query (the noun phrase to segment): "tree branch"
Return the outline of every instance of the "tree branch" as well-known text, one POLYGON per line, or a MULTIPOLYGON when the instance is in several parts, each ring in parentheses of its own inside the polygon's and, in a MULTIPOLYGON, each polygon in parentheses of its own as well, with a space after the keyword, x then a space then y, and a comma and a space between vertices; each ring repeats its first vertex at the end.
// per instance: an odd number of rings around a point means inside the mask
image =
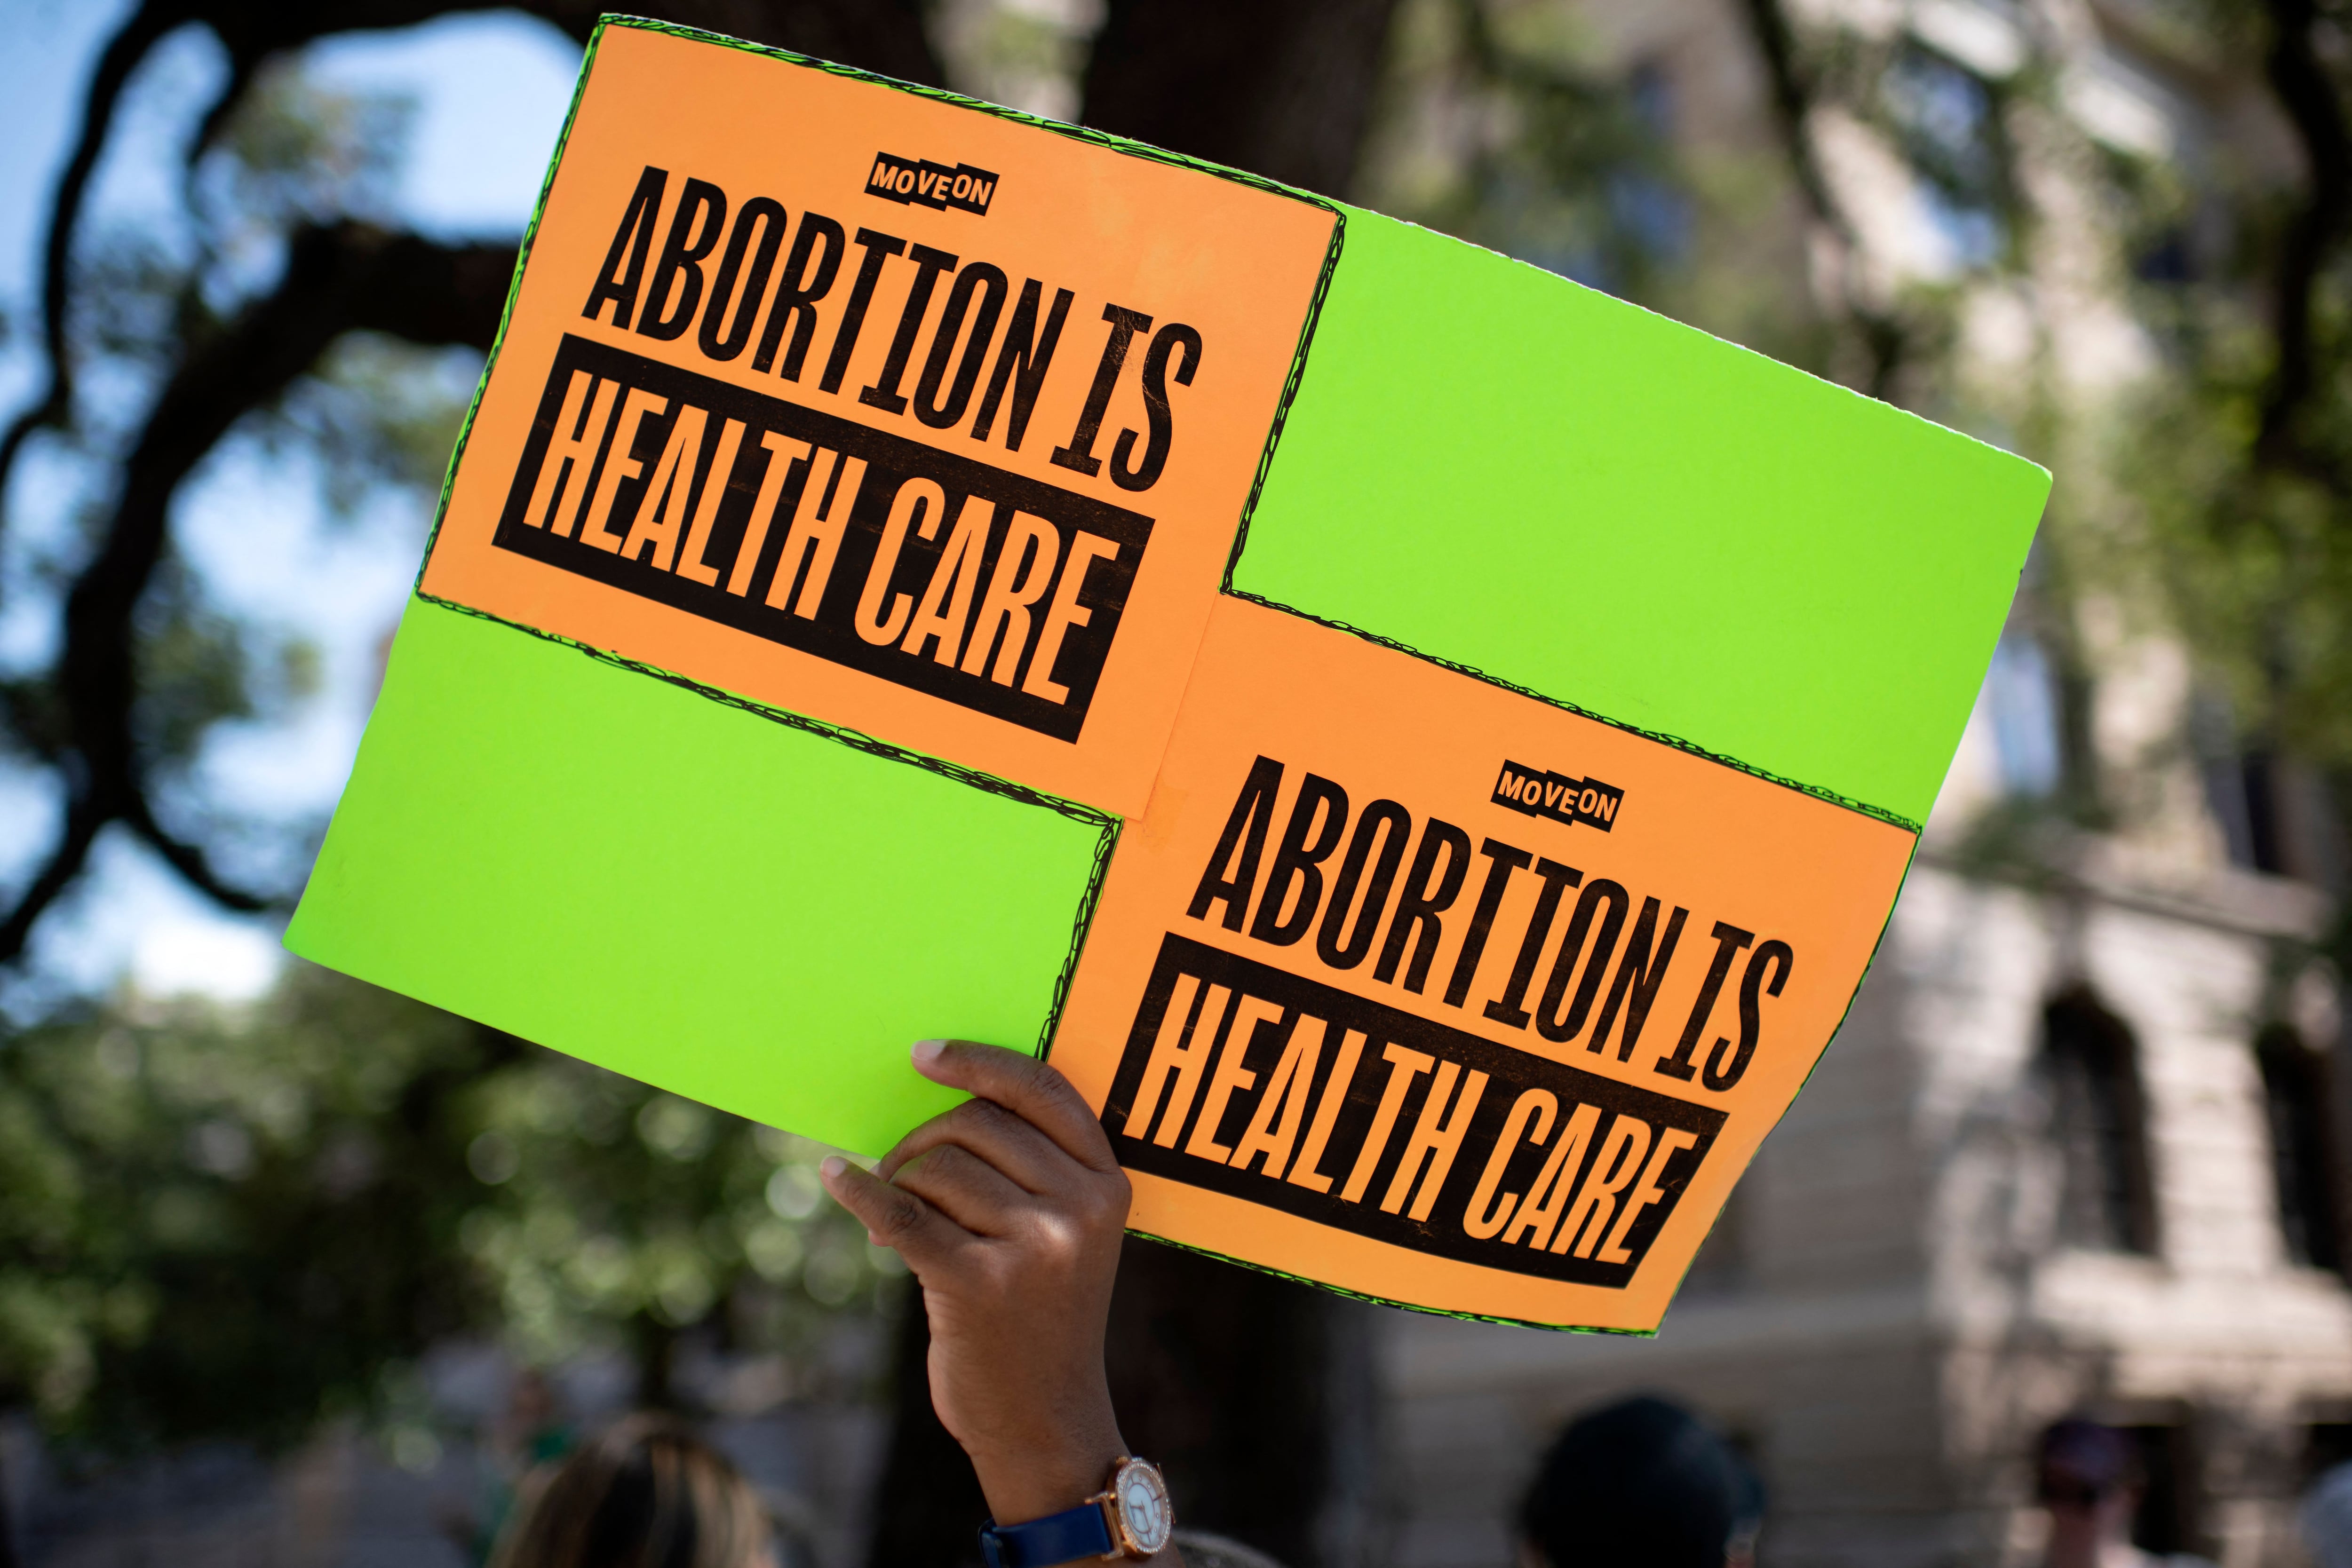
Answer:
MULTIPOLYGON (((47 372, 43 392, 0 433, 0 530, 5 530, 6 486, 21 448, 36 429, 64 426, 72 413, 73 369, 67 331, 73 246, 91 174, 103 150, 127 80, 158 41, 183 26, 200 23, 214 31, 230 57, 227 86, 203 118, 191 155, 208 147, 267 60, 333 34, 403 27, 460 13, 502 8, 522 9, 584 41, 607 6, 602 0, 528 0, 509 8, 493 0, 345 0, 332 7, 270 0, 145 0, 108 43, 85 98, 79 137, 51 203, 43 264, 43 343, 47 372)), ((924 30, 919 0, 676 0, 635 8, 643 14, 835 59, 927 85, 940 85, 944 78, 924 30)))
MULTIPOLYGON (((297 233, 283 281, 217 340, 190 350, 159 396, 129 456, 99 549, 67 596, 64 648, 52 683, 63 732, 55 759, 67 781, 67 821, 43 867, 0 920, 0 966, 20 957, 36 922, 80 873, 97 834, 110 821, 130 826, 198 890, 232 909, 263 908, 266 899, 224 882, 201 850, 174 837, 156 821, 132 720, 139 691, 134 614, 168 543, 168 507, 182 481, 242 415, 276 399, 344 330, 372 328, 420 342, 488 345, 497 328, 515 256, 511 246, 445 247, 346 224, 297 233)), ((211 27, 229 56, 228 85, 205 115, 193 152, 208 145, 266 61, 333 33, 408 26, 443 16, 494 8, 495 0, 348 0, 331 8, 271 0, 145 0, 106 46, 85 100, 79 137, 52 203, 42 282, 47 381, 43 395, 0 434, 0 496, 31 432, 71 419, 73 371, 68 331, 73 242, 89 183, 131 75, 161 38, 192 22, 211 27)), ((645 8, 673 21, 824 56, 918 82, 938 84, 942 76, 923 28, 920 0, 677 0, 645 8)), ((596 0, 524 0, 520 7, 584 40, 605 7, 596 0)))
POLYGON ((200 851, 174 838, 155 821, 133 722, 138 689, 135 612, 166 548, 169 507, 182 482, 240 417, 276 400, 344 331, 379 329, 419 343, 488 346, 499 319, 516 253, 506 246, 450 246, 347 223, 298 232, 278 288, 249 308, 232 328, 191 354, 165 385, 131 452, 100 549, 76 580, 68 598, 57 685, 66 717, 67 825, 44 870, 0 925, 0 964, 19 956, 35 921, 79 872, 98 830, 113 821, 133 829, 200 892, 234 909, 258 909, 268 901, 222 882, 200 851))
POLYGON ((14 419, 0 438, 0 497, 4 497, 17 453, 36 429, 64 425, 72 405, 73 380, 67 335, 70 250, 89 183, 108 135, 115 110, 129 76, 156 41, 177 24, 165 8, 142 6, 109 41, 84 99, 81 121, 73 150, 53 195, 43 257, 42 329, 47 376, 40 397, 14 419))
POLYGON ((151 805, 142 793, 132 796, 126 803, 121 820, 194 888, 225 907, 239 913, 257 913, 270 906, 268 899, 224 882, 214 870, 203 850, 172 836, 153 819, 151 805))
POLYGON ((1839 302, 1862 338, 1870 365, 1864 390, 1872 397, 1889 402, 1908 350, 1908 335, 1898 317, 1872 304, 1864 296, 1856 269, 1863 248, 1859 234, 1832 189, 1813 145, 1808 123, 1817 91, 1801 57, 1793 31, 1780 0, 1744 0, 1744 9, 1766 71, 1771 101, 1790 170, 1814 219, 1830 232, 1840 250, 1839 302))
POLYGON ((2336 89, 2315 50, 2314 34, 2319 18, 2314 0, 2267 0, 2273 33, 2264 72, 2304 150, 2309 182, 2308 196, 2289 228, 2279 256, 2272 308, 2277 358, 2263 402, 2254 451, 2256 467, 2312 467, 2315 462, 2298 430, 2299 416, 2315 389, 2317 352, 2314 340, 2314 305, 2319 277, 2352 209, 2352 146, 2336 89))
POLYGON ((1814 88, 1800 59, 1793 32, 1779 0, 1745 0, 1744 9, 1764 65, 1774 114, 1793 175, 1814 217, 1850 243, 1853 237, 1851 225, 1831 194, 1805 123, 1811 110, 1814 88))
POLYGON ((108 820, 86 794, 79 794, 71 802, 58 838, 43 866, 0 925, 0 964, 11 963, 22 954, 36 922, 81 872, 97 833, 108 820))
POLYGON ((1082 120, 1090 126, 1332 195, 1346 194, 1369 122, 1396 0, 1296 0, 1285 5, 1248 0, 1111 0, 1085 75, 1082 120))

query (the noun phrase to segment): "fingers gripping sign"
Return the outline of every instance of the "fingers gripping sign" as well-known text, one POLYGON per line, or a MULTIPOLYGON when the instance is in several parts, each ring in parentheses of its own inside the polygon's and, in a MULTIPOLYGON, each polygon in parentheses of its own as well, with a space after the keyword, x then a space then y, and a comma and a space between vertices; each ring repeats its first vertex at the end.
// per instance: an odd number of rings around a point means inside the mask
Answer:
POLYGON ((971 1456, 997 1521, 1007 1524, 1055 1513, 1097 1492, 1124 1454, 1103 1371, 1106 1324, 1129 1201, 1129 1185, 1095 1116, 1057 1069, 1015 1051, 973 1042, 926 1040, 913 1047, 913 1062, 926 1076, 975 1096, 908 1134, 870 1173, 835 1156, 821 1171, 829 1192, 866 1226, 874 1242, 898 1250, 920 1283, 931 1336, 928 1368, 934 1406, 943 1424, 971 1456))

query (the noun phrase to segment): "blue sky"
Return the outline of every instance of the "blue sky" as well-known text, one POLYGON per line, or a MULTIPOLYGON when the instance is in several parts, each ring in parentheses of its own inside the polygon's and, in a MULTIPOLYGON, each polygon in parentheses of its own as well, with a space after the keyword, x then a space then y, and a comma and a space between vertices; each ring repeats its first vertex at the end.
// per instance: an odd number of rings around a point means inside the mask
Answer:
MULTIPOLYGON (((376 659, 413 578, 427 520, 421 498, 386 496, 346 526, 330 526, 317 497, 317 476, 297 460, 231 438, 181 493, 173 525, 181 548, 223 605, 310 639, 325 655, 324 688, 278 725, 224 727, 199 766, 209 795, 232 813, 285 821, 321 815, 341 791, 373 692, 376 659)), ((490 13, 398 31, 344 35, 310 51, 305 68, 326 85, 410 97, 417 106, 394 212, 404 223, 443 237, 520 234, 568 104, 580 52, 562 34, 530 18, 490 13)), ((37 930, 30 973, 9 988, 15 1007, 35 1006, 62 989, 99 989, 128 977, 148 993, 195 989, 236 998, 264 988, 279 965, 276 922, 229 918, 210 908, 126 837, 102 841, 84 886, 37 930)), ((15 413, 37 384, 31 348, 47 209, 97 56, 131 6, 117 0, 0 0, 9 48, 0 52, 0 98, 12 156, 0 162, 0 304, 10 328, 0 350, 0 419, 15 413)), ((168 245, 179 231, 179 169, 187 136, 222 78, 223 56, 207 34, 191 27, 166 40, 140 72, 102 163, 86 227, 138 226, 168 245)), ((42 660, 55 643, 54 593, 36 590, 31 576, 79 565, 75 515, 104 476, 52 449, 19 465, 0 542, 0 667, 21 670, 42 660)), ((0 762, 0 891, 14 894, 46 846, 59 804, 49 781, 0 762)), ((134 419, 146 388, 105 388, 134 419)))

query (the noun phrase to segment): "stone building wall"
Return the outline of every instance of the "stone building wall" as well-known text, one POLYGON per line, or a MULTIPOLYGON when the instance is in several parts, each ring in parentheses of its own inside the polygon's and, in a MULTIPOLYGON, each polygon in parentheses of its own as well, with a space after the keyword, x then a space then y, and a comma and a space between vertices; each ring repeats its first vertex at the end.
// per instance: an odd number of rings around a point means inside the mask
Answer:
POLYGON ((2282 1245, 2251 1036, 2271 934, 2080 888, 2045 894, 1983 884, 1931 863, 1914 872, 1874 972, 1846 1028, 1743 1184, 1730 1223, 1654 1341, 1556 1335, 1397 1314, 1384 1326, 1401 1568, 1464 1568, 1508 1561, 1507 1513, 1545 1437, 1577 1410, 1627 1391, 1664 1390, 1706 1412, 1750 1452, 1772 1496, 1764 1560, 1783 1564, 2006 1564, 2031 1562, 2038 1541, 2027 1457, 2042 1425, 2080 1409, 2130 1426, 2182 1427, 2196 1544, 2231 1568, 2294 1563, 2291 1491, 2308 1427, 2352 1407, 2352 1297, 2338 1276, 2290 1264, 2282 1245), (2035 1065, 2042 1009, 2070 958, 2139 1038, 2160 1241, 2152 1258, 2065 1248, 2053 1236, 2059 1175, 2035 1065))

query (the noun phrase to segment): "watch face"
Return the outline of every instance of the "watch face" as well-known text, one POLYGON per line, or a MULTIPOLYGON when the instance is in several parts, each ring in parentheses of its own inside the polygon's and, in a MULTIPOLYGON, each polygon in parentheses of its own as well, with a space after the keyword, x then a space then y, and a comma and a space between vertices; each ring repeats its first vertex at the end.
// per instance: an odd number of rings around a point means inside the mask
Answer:
POLYGON ((1144 1461, 1130 1459, 1120 1468, 1112 1486, 1118 1517, 1132 1550, 1139 1555, 1153 1555, 1166 1545, 1172 1528, 1172 1512, 1162 1479, 1155 1468, 1144 1461))

